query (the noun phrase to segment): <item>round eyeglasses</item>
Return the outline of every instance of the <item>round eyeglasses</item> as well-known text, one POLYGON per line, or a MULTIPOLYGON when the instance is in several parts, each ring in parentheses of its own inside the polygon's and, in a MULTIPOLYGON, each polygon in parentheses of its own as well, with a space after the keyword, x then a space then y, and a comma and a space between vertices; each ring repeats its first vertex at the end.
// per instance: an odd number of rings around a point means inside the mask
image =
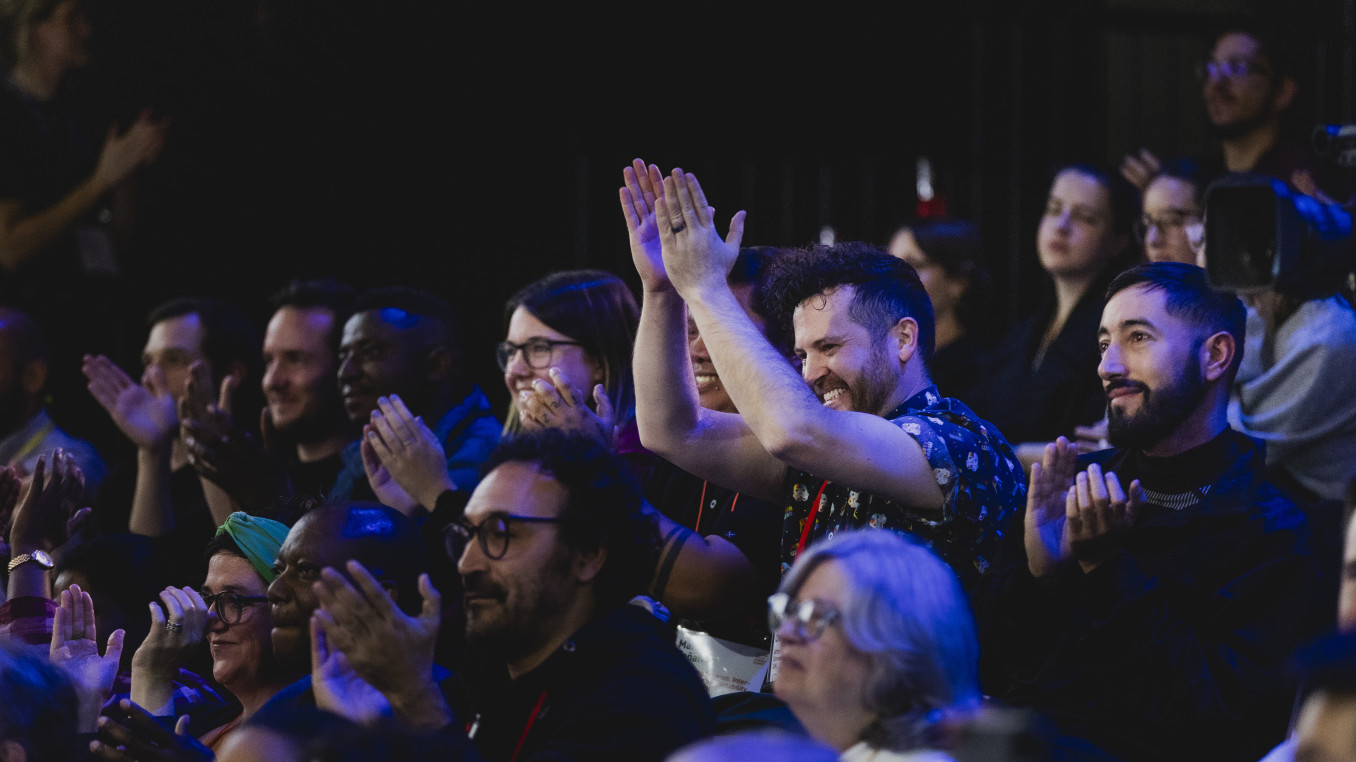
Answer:
POLYGON ((787 620, 792 623, 794 633, 798 638, 808 641, 818 640, 828 627, 841 619, 841 613, 832 607, 814 600, 792 601, 788 593, 776 593, 768 598, 768 622, 770 630, 774 633, 778 632, 787 620))
POLYGON ((533 338, 521 344, 505 341, 499 343, 496 347, 496 358, 502 371, 506 371, 516 355, 521 351, 529 368, 536 369, 546 369, 551 365, 554 348, 558 346, 579 346, 581 342, 562 340, 554 340, 538 338, 533 338))
POLYGON ((223 592, 216 594, 207 594, 202 597, 207 606, 208 610, 215 610, 217 616, 224 624, 231 625, 237 624, 242 617, 245 607, 265 604, 269 599, 265 596, 244 596, 231 592, 223 592))
POLYGON ((449 525, 444 531, 445 548, 450 558, 455 561, 460 559, 473 538, 477 540, 480 548, 486 557, 492 560, 502 559, 507 552, 510 536, 509 525, 513 523, 561 523, 564 519, 560 517, 541 517, 499 513, 490 516, 477 525, 469 522, 462 518, 449 525))

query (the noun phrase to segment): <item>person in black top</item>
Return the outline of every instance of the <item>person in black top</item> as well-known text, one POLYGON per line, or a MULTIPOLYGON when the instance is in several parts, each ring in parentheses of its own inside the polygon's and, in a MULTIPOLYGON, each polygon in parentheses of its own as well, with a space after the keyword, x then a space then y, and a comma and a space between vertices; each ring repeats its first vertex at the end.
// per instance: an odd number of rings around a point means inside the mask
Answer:
POLYGON ((1226 424, 1229 387, 1241 357, 1245 310, 1235 295, 1211 291, 1200 267, 1166 262, 1135 267, 1113 281, 1099 331, 1100 377, 1109 400, 1109 436, 1115 448, 1082 457, 1063 437, 1046 448, 1042 462, 1032 467, 1024 524, 1011 530, 1004 564, 974 597, 981 636, 981 681, 986 693, 1011 704, 1034 707, 1052 718, 1066 741, 1091 758, 1257 759, 1284 736, 1294 689, 1283 672, 1293 648, 1333 624, 1334 578, 1324 576, 1309 517, 1265 479, 1262 447, 1226 424))

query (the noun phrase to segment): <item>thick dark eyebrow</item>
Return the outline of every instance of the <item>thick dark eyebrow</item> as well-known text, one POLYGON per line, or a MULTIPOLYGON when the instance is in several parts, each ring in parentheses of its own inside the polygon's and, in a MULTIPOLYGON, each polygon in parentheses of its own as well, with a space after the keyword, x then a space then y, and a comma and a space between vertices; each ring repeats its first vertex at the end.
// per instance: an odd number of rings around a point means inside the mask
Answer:
POLYGON ((841 344, 845 342, 846 337, 842 335, 831 335, 820 338, 810 344, 810 348, 819 348, 826 344, 841 344))
MULTIPOLYGON (((1161 331, 1155 324, 1148 320, 1143 318, 1133 318, 1122 321, 1116 328, 1123 331, 1130 328, 1139 327, 1147 328, 1156 333, 1161 331)), ((1105 326, 1100 326, 1098 333, 1099 338, 1109 335, 1111 330, 1105 326)))

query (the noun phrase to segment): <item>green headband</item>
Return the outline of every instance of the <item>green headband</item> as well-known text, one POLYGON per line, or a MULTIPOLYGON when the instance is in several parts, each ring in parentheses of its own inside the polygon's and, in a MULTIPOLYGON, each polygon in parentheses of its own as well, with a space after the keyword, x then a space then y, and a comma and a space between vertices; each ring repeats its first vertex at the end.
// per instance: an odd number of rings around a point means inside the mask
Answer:
POLYGON ((289 529, 286 525, 270 519, 251 516, 243 512, 233 512, 217 530, 217 536, 225 532, 235 542, 251 565, 268 584, 274 580, 273 564, 280 548, 288 533, 289 529))

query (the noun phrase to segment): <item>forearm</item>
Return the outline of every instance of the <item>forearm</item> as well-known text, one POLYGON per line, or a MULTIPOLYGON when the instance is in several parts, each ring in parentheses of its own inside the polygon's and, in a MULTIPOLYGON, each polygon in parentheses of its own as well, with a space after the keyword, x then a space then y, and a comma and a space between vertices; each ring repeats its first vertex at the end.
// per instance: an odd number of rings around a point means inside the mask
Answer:
POLYGON ((138 663, 139 652, 133 659, 131 673, 130 696, 131 700, 145 709, 151 714, 158 717, 170 716, 174 713, 173 698, 173 674, 177 674, 177 668, 171 675, 159 674, 150 666, 138 663))
MULTIPOLYGON (((239 508, 231 496, 220 486, 205 477, 200 477, 201 484, 205 499, 215 526, 219 527, 223 525, 229 516, 239 508)), ((144 706, 151 706, 137 701, 144 706)))
POLYGON ((635 346, 633 369, 637 398, 636 416, 642 443, 645 447, 666 457, 675 452, 699 428, 700 408, 687 347, 686 326, 683 301, 671 287, 660 291, 645 292, 635 346))
POLYGON ((137 475, 128 529, 131 533, 152 537, 158 537, 169 533, 174 528, 174 517, 170 498, 172 473, 170 445, 157 450, 139 449, 137 475))
POLYGON ((823 411, 818 399, 787 359, 772 346, 749 318, 728 288, 718 288, 698 294, 688 305, 728 393, 746 424, 768 452, 793 466, 804 467, 783 456, 800 444, 814 443, 811 425, 823 411))
MULTIPOLYGON (((26 596, 44 598, 50 597, 50 588, 48 578, 48 572, 36 563, 29 562, 21 565, 10 573, 7 585, 8 599, 14 599, 26 596)), ((38 546, 25 547, 16 544, 12 549, 12 557, 17 557, 22 554, 29 553, 38 546)))
POLYGON ((97 204, 107 189, 92 174, 54 205, 36 213, 24 217, 16 202, 5 202, 7 220, 0 227, 0 268, 12 271, 22 266, 65 234, 91 209, 97 204))

